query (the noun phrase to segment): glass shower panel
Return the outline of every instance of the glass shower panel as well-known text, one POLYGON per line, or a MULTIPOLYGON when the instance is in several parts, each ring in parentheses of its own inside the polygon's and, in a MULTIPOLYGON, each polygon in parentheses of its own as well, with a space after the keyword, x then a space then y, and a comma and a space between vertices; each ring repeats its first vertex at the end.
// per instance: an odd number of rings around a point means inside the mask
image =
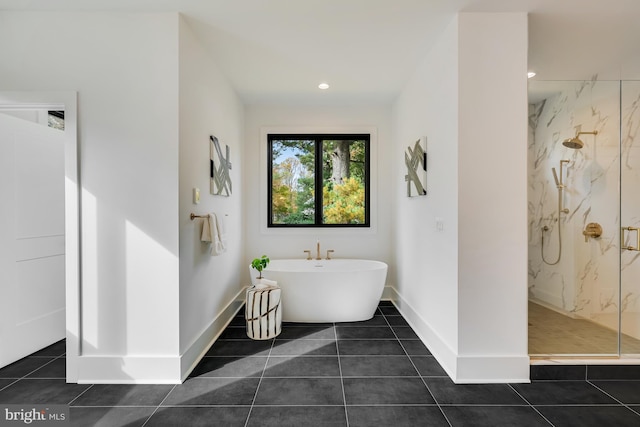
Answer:
POLYGON ((530 82, 528 194, 529 206, 529 353, 533 355, 558 355, 571 356, 619 354, 619 324, 620 278, 619 259, 620 247, 619 196, 620 82, 590 80, 586 81, 530 82))
POLYGON ((640 230, 640 199, 639 195, 640 187, 640 81, 622 81, 621 86, 621 111, 622 115, 621 126, 622 137, 621 142, 621 242, 622 248, 620 258, 621 280, 621 354, 635 356, 640 355, 640 230))

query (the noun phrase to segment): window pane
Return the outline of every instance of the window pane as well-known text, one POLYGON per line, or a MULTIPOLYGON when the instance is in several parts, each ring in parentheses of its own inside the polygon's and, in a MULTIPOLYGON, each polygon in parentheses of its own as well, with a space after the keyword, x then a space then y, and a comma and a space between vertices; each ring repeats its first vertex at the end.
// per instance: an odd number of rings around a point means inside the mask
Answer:
POLYGON ((323 212, 322 216, 324 224, 365 224, 366 194, 366 142, 362 140, 323 140, 322 151, 323 160, 322 164, 323 200, 322 206, 323 212))
POLYGON ((315 220, 315 203, 314 199, 315 193, 314 175, 315 163, 315 140, 282 140, 273 140, 271 144, 272 166, 271 208, 273 224, 313 224, 315 220))

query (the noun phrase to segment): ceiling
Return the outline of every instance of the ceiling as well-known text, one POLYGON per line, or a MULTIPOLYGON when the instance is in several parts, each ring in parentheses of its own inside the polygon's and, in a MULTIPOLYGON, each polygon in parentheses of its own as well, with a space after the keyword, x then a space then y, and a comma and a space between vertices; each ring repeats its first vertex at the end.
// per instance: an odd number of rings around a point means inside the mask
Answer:
POLYGON ((596 74, 605 79, 640 78, 640 7, 639 0, 173 0, 0 0, 0 10, 122 11, 133 12, 180 12, 211 53, 246 103, 336 103, 391 102, 426 55, 435 39, 458 12, 529 12, 529 68, 537 72, 536 79, 551 80, 587 79, 596 74), (322 81, 332 86, 324 92, 316 87, 322 81))

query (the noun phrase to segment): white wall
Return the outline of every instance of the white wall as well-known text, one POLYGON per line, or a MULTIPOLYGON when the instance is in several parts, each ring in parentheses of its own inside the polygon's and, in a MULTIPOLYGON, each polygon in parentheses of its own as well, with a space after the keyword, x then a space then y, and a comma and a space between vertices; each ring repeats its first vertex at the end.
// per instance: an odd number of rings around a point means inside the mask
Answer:
POLYGON ((242 261, 244 236, 242 203, 243 183, 243 106, 227 80, 183 19, 181 19, 179 52, 180 64, 179 74, 180 90, 180 275, 180 350, 183 355, 183 376, 222 329, 229 318, 240 307, 234 302, 242 286, 247 265, 242 261), (229 197, 211 195, 209 181, 209 135, 216 135, 222 146, 229 145, 232 165, 230 173, 233 191, 229 197), (227 252, 217 256, 210 256, 210 244, 200 242, 203 219, 190 220, 190 214, 202 215, 215 211, 224 222, 228 238, 227 252), (200 188, 200 204, 193 204, 193 188, 200 188))
POLYGON ((447 27, 397 99, 394 108, 394 148, 393 155, 395 170, 393 183, 396 208, 395 229, 396 262, 398 274, 396 280, 400 306, 429 347, 450 374, 455 373, 455 357, 458 347, 458 308, 457 304, 458 260, 458 209, 457 188, 458 184, 457 145, 458 84, 457 80, 458 58, 458 22, 455 18, 447 27), (428 169, 427 174, 427 196, 411 198, 406 197, 404 153, 409 145, 421 136, 427 136, 428 169), (436 218, 444 223, 442 231, 437 231, 436 218))
MULTIPOLYGON (((396 102, 395 115, 396 154, 423 133, 428 139, 429 166, 426 197, 417 199, 398 198, 397 235, 398 281, 397 290, 400 307, 453 379, 458 382, 528 381, 526 282, 526 193, 526 123, 527 111, 526 74, 527 18, 525 14, 487 14, 461 14, 450 24, 396 102), (437 232, 436 218, 442 218, 443 232, 437 232)), ((402 183, 397 181, 404 173, 401 167, 396 174, 397 194, 402 194, 402 183)))
POLYGON ((80 163, 82 192, 82 356, 80 363, 80 381, 179 382, 178 258, 178 19, 176 14, 146 14, 2 12, 0 16, 0 51, 4 52, 0 66, 0 90, 78 90, 80 163), (43 42, 54 36, 59 50, 43 42))
MULTIPOLYGON (((389 263, 393 250, 392 225, 391 218, 393 206, 388 201, 392 199, 391 172, 392 165, 389 160, 391 151, 391 109, 383 105, 324 106, 294 105, 251 105, 246 107, 245 146, 244 166, 246 179, 243 199, 245 215, 245 259, 247 266, 251 259, 266 254, 272 258, 303 258, 307 249, 315 251, 316 240, 320 240, 322 251, 333 249, 335 258, 356 258, 381 260, 389 263), (371 161, 371 191, 372 227, 368 229, 322 229, 316 228, 291 230, 267 229, 266 193, 267 183, 266 158, 266 141, 261 137, 267 129, 316 132, 361 132, 373 129, 371 161)), ((243 277, 244 283, 250 283, 248 268, 243 277)), ((390 271, 387 282, 392 278, 393 265, 389 265, 390 271)))
POLYGON ((527 199, 525 190, 527 183, 527 15, 522 13, 470 14, 460 14, 459 112, 459 239, 459 349, 462 359, 458 367, 460 377, 483 379, 483 375, 501 376, 505 379, 521 380, 529 376, 527 349, 527 199))

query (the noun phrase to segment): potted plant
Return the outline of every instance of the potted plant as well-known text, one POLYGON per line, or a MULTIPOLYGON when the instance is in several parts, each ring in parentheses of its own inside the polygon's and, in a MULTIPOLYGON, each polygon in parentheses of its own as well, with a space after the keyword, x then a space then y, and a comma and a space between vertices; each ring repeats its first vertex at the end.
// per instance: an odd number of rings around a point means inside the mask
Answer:
POLYGON ((255 258, 251 263, 251 267, 259 272, 259 276, 255 279, 261 280, 263 278, 262 275, 262 270, 265 269, 270 261, 268 257, 264 255, 260 258, 255 258))

